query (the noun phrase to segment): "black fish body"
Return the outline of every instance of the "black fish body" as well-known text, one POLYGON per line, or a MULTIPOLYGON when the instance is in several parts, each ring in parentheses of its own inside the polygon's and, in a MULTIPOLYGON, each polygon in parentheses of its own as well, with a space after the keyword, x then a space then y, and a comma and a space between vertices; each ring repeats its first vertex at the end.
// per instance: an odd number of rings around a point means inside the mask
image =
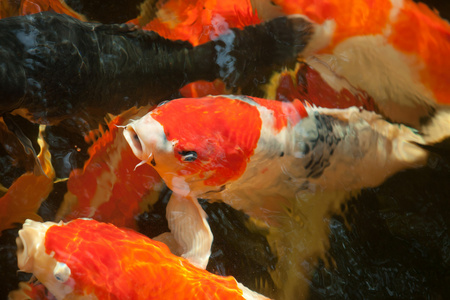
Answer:
POLYGON ((260 25, 247 27, 243 30, 235 29, 213 41, 194 47, 187 42, 166 40, 154 32, 137 30, 127 25, 110 25, 94 23, 85 23, 68 16, 46 12, 33 15, 0 19, 0 115, 20 108, 20 114, 38 123, 54 124, 64 119, 78 117, 87 120, 97 117, 102 118, 107 113, 117 113, 130 107, 157 103, 168 98, 185 84, 198 80, 223 79, 231 89, 244 88, 253 83, 252 78, 256 78, 256 82, 264 82, 273 69, 295 62, 296 56, 304 47, 311 33, 308 22, 300 18, 279 18, 260 25))

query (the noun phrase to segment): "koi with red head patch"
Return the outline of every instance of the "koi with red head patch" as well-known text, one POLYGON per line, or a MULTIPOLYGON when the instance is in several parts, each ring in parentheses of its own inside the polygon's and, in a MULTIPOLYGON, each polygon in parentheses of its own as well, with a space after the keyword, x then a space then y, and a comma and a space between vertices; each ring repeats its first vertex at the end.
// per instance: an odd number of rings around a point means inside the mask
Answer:
POLYGON ((197 268, 184 259, 173 255, 164 244, 150 239, 129 229, 120 229, 110 224, 102 223, 93 220, 77 219, 68 223, 38 222, 27 220, 16 241, 18 246, 17 256, 19 268, 23 271, 33 273, 40 282, 58 299, 186 299, 268 299, 251 291, 240 284, 232 277, 222 277, 197 268))
MULTIPOLYGON (((276 229, 278 237, 270 240, 278 253, 291 249, 298 249, 280 259, 279 273, 294 268, 303 269, 301 260, 324 252, 328 231, 328 224, 325 220, 330 208, 338 207, 343 200, 335 195, 322 200, 319 205, 308 204, 312 195, 328 192, 346 194, 364 187, 378 186, 389 176, 402 169, 422 165, 426 157, 425 151, 412 142, 423 142, 422 137, 409 127, 392 124, 373 112, 361 111, 355 107, 344 109, 327 109, 308 106, 297 100, 290 102, 281 102, 242 96, 217 96, 213 97, 176 99, 158 107, 140 119, 129 124, 124 133, 136 156, 154 167, 174 193, 167 207, 167 217, 171 232, 183 251, 183 256, 199 266, 205 267, 209 257, 212 238, 205 214, 197 202, 197 198, 221 200, 276 229), (300 222, 303 216, 308 217, 307 228, 302 228, 305 221, 300 222), (280 244, 291 244, 280 249, 280 244)), ((287 279, 281 275, 277 280, 281 290, 289 295, 291 288, 301 286, 291 282, 290 288, 286 287, 287 279)))

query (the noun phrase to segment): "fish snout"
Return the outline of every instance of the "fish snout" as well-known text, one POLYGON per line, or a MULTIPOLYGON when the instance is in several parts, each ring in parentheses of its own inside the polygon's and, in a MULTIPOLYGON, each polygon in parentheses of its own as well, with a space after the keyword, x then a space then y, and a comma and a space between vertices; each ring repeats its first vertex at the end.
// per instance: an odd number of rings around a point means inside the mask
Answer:
POLYGON ((143 161, 148 161, 155 153, 163 155, 169 153, 173 153, 173 144, 167 140, 163 126, 149 114, 127 125, 124 134, 126 141, 127 141, 136 157, 143 161))
POLYGON ((126 130, 125 128, 124 135, 126 140, 130 146, 135 156, 140 159, 143 160, 145 155, 144 154, 144 145, 135 129, 134 124, 129 124, 131 125, 127 125, 126 130))
POLYGON ((47 222, 43 223, 34 221, 27 219, 24 224, 22 229, 18 233, 19 236, 16 238, 17 252, 17 258, 18 266, 21 271, 32 273, 34 268, 34 263, 35 257, 41 253, 45 253, 45 245, 44 245, 46 230, 51 226, 56 224, 52 222, 47 222))

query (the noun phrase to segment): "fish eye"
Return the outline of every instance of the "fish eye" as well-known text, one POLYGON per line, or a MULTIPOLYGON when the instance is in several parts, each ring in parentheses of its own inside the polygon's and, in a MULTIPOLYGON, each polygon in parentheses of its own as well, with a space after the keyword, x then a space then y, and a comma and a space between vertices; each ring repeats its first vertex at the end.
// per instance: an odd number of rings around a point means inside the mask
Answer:
POLYGON ((197 153, 194 151, 179 151, 181 152, 177 152, 182 156, 182 159, 183 161, 192 162, 196 160, 197 158, 197 153))
POLYGON ((53 274, 56 280, 62 283, 66 282, 69 278, 71 274, 71 270, 70 269, 65 263, 57 262, 57 263, 53 271, 53 274))

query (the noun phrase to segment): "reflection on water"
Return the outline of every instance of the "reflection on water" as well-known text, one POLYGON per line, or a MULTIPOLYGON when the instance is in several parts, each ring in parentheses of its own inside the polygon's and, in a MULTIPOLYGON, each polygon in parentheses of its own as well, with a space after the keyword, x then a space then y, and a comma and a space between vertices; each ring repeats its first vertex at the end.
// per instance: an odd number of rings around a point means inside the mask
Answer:
MULTIPOLYGON (((186 192, 189 196, 224 201, 229 204, 198 199, 214 238, 207 270, 216 274, 231 275, 247 287, 276 299, 443 299, 450 291, 450 254, 449 205, 450 152, 449 141, 427 147, 404 143, 405 138, 421 143, 439 141, 434 135, 419 136, 414 129, 371 118, 371 113, 345 108, 354 105, 421 129, 426 133, 444 134, 449 127, 427 127, 422 114, 433 117, 428 107, 403 108, 401 101, 386 108, 376 92, 369 93, 371 86, 355 85, 361 78, 376 82, 377 66, 348 80, 335 74, 342 71, 345 75, 347 64, 326 55, 306 58, 292 70, 271 76, 273 70, 285 66, 292 67, 293 57, 306 48, 304 44, 291 47, 291 38, 308 40, 311 36, 310 25, 293 21, 294 27, 304 30, 304 35, 287 35, 284 21, 240 31, 228 29, 260 22, 263 15, 252 15, 243 5, 233 11, 242 13, 241 18, 230 15, 226 25, 224 16, 215 17, 202 10, 204 22, 211 21, 214 26, 205 30, 200 23, 181 22, 171 31, 156 19, 150 24, 164 36, 188 39, 196 48, 186 43, 161 42, 150 55, 161 55, 151 65, 149 78, 124 76, 102 81, 103 87, 85 95, 86 106, 73 107, 70 102, 64 113, 51 116, 64 121, 46 127, 44 137, 49 147, 56 180, 36 173, 37 167, 44 171, 48 163, 37 161, 35 157, 40 150, 37 140, 39 127, 18 116, 5 116, 5 125, 0 122, 0 209, 14 220, 17 211, 6 203, 8 188, 21 180, 46 179, 39 192, 24 190, 32 184, 16 185, 27 196, 15 206, 40 206, 36 216, 32 214, 26 217, 51 221, 87 217, 132 228, 152 238, 169 231, 171 219, 168 203, 172 193, 162 182, 159 174, 178 195, 186 192), (157 144, 171 150, 169 141, 177 147, 173 157, 158 151, 145 152, 145 133, 139 133, 134 125, 127 127, 129 148, 122 134, 124 125, 140 118, 149 110, 128 111, 117 118, 111 115, 104 118, 104 109, 119 113, 131 106, 114 93, 123 86, 139 87, 131 92, 140 96, 152 93, 153 104, 165 99, 233 92, 288 101, 300 98, 321 107, 342 108, 339 112, 317 109, 304 102, 305 108, 285 106, 277 110, 276 105, 255 105, 250 98, 229 97, 242 100, 271 115, 282 116, 275 123, 276 133, 251 132, 257 127, 266 129, 264 117, 259 127, 252 114, 244 114, 244 108, 234 109, 232 100, 219 110, 227 113, 221 120, 217 110, 213 119, 204 116, 212 111, 202 111, 203 116, 188 117, 188 106, 170 113, 171 129, 160 114, 158 122, 164 127, 157 144), (198 178, 182 177, 198 171, 192 162, 202 161, 202 168, 215 154, 218 159, 198 178), (288 135, 283 122, 297 128, 296 134, 288 135), (230 136, 237 139, 233 145, 220 144, 230 136), (198 79, 208 79, 178 90, 182 85, 198 79), (189 164, 186 169, 177 169, 178 160, 189 164), (203 136, 203 129, 211 130, 213 138, 203 136), (176 137, 178 128, 188 129, 176 137), (404 170, 413 162, 417 168, 404 170), (111 94, 117 103, 107 102, 111 94), (136 144, 132 133, 142 140, 136 144), (343 67, 333 69, 335 62, 343 67), (263 140, 268 136, 278 141, 263 140), (248 163, 252 170, 244 172, 248 163)), ((0 237, 0 295, 2 299, 22 281, 30 280, 31 275, 17 271, 16 239, 21 220, 5 228, 0 237)), ((91 20, 108 24, 125 22, 137 17, 139 1, 119 2, 68 0, 68 4, 91 20)), ((140 61, 133 39, 140 34, 130 33, 120 57, 140 61)), ((168 1, 147 1, 148 9, 159 9, 168 1)), ((225 10, 226 4, 207 1, 211 10, 225 10)), ((284 1, 250 1, 266 8, 284 1)), ((400 84, 394 95, 410 97, 400 84)), ((430 2, 446 16, 445 4, 430 2)), ((210 229, 206 226, 199 228, 192 225, 185 232, 210 229)), ((132 65, 126 59, 117 63, 126 69, 132 65)), ((141 15, 134 23, 140 24, 151 17, 141 15)), ((96 77, 85 73, 88 86, 96 77)), ((111 27, 115 34, 129 27, 111 27)), ((366 40, 369 47, 376 42, 375 38, 366 40)), ((26 102, 30 109, 36 109, 35 103, 26 102)), ((37 116, 45 119, 46 114, 38 110, 37 116)), ((68 76, 69 67, 59 75, 68 76)), ((195 103, 200 108, 208 105, 195 103)), ((159 110, 169 107, 166 103, 159 110)))

